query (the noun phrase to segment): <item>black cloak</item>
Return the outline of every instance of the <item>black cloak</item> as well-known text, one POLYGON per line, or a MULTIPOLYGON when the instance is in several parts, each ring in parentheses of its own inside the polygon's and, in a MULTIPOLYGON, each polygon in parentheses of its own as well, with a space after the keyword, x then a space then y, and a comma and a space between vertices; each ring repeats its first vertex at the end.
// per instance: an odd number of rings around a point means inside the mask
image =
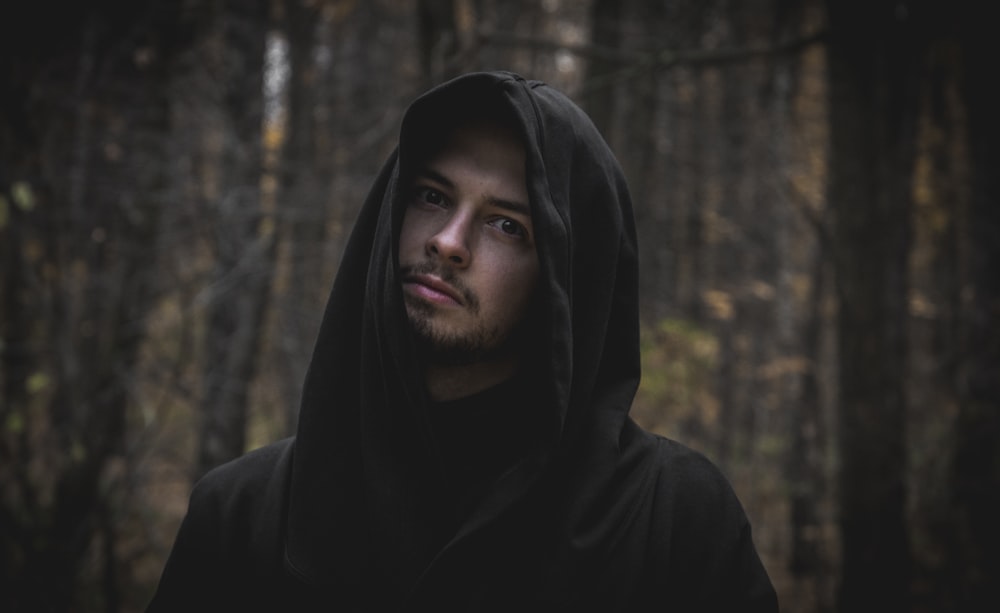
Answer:
POLYGON ((382 169, 361 210, 334 284, 305 382, 297 435, 215 469, 198 482, 149 611, 233 610, 432 611, 777 611, 775 593, 753 545, 748 521, 727 480, 709 460, 679 444, 639 429, 628 414, 640 377, 635 227, 628 189, 613 154, 587 116, 566 97, 545 84, 505 72, 467 74, 429 91, 410 106, 403 119, 398 147, 382 169), (397 270, 396 244, 403 214, 397 187, 456 117, 499 113, 526 144, 526 177, 540 267, 530 365, 505 390, 486 390, 465 405, 494 402, 487 418, 443 434, 424 390, 417 350, 409 332, 397 270), (510 437, 518 452, 476 479, 476 496, 456 505, 454 464, 486 465, 460 454, 499 449, 497 432, 510 437))

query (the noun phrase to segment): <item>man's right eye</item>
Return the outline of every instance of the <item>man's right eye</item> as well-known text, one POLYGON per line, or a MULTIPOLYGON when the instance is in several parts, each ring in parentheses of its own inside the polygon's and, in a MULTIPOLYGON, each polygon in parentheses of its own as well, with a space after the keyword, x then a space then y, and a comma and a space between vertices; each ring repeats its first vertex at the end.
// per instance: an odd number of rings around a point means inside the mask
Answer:
POLYGON ((429 188, 417 188, 415 195, 415 200, 438 206, 444 204, 445 199, 443 194, 436 190, 429 188))

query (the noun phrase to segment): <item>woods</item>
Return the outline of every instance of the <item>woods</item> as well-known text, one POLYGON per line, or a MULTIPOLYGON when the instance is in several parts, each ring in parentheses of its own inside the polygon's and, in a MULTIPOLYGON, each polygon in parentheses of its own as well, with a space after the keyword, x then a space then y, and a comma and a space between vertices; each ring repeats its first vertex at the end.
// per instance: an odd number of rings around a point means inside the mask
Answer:
POLYGON ((104 0, 53 12, 40 5, 2 9, 0 38, 0 609, 6 611, 140 611, 152 593, 196 478, 222 461, 293 433, 300 388, 340 252, 371 181, 391 150, 403 107, 426 87, 466 71, 502 68, 553 83, 583 105, 615 151, 630 182, 640 236, 644 378, 632 414, 641 424, 702 451, 722 466, 747 508, 758 546, 785 611, 988 611, 1000 607, 1000 530, 1000 274, 1000 189, 996 182, 999 99, 989 77, 996 49, 982 11, 969 3, 794 0, 579 0, 375 0, 145 0, 127 3, 104 0))

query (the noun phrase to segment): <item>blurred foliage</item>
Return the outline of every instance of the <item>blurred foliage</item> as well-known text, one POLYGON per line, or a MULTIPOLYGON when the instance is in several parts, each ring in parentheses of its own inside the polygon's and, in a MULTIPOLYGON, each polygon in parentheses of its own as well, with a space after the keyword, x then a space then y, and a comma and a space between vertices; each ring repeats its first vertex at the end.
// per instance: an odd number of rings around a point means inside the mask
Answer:
POLYGON ((704 442, 705 433, 717 426, 719 402, 714 391, 714 380, 719 349, 719 342, 712 333, 692 321, 667 318, 653 325, 644 325, 641 331, 641 350, 642 378, 632 413, 636 420, 652 430, 664 435, 696 445, 704 442))

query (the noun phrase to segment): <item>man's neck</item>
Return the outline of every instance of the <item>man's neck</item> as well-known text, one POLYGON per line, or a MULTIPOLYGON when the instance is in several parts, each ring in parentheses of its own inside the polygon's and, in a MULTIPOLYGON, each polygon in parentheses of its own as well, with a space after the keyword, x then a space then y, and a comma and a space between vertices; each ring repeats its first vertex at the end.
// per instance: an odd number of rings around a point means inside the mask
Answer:
POLYGON ((498 384, 514 376, 518 368, 518 362, 511 360, 481 362, 465 365, 428 365, 425 369, 425 382, 431 400, 438 402, 448 401, 469 396, 498 384))

